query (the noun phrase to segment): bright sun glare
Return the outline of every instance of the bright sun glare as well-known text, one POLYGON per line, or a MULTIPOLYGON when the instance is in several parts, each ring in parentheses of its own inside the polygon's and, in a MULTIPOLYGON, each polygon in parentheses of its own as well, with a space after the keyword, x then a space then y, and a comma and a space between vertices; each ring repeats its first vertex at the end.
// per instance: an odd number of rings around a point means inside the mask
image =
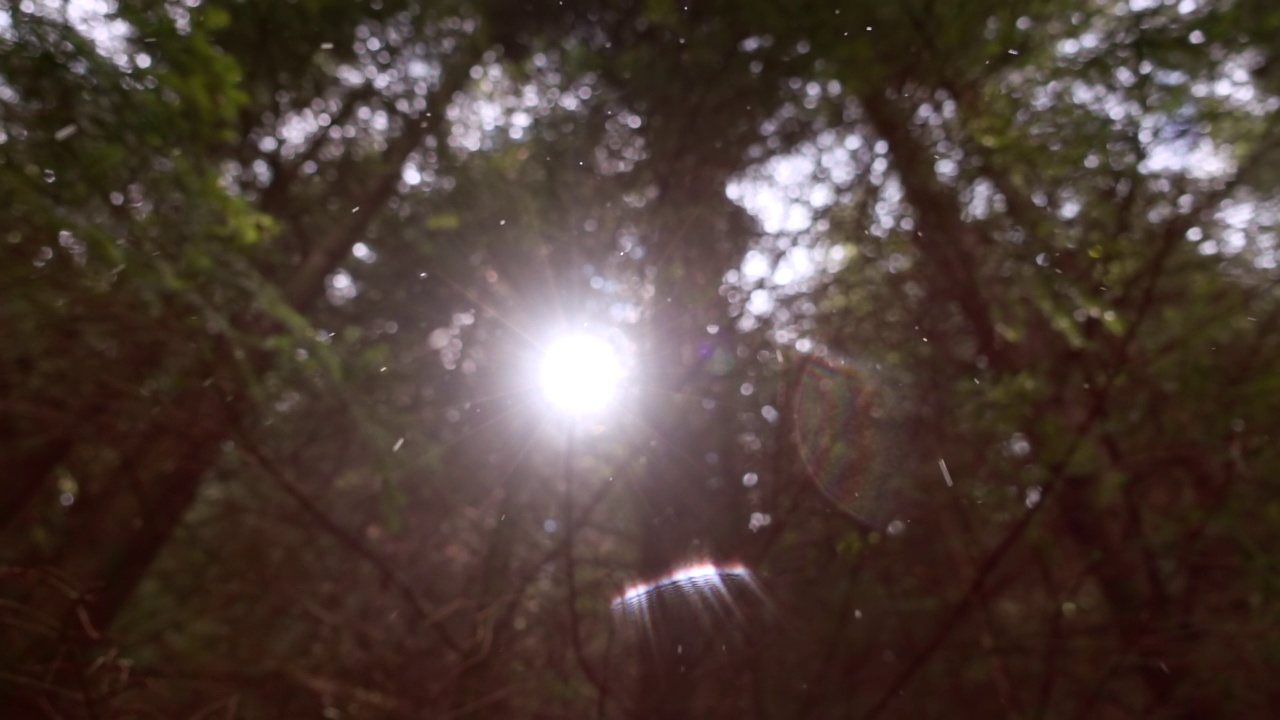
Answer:
POLYGON ((590 335, 578 334, 560 338, 549 346, 543 358, 539 378, 541 387, 548 400, 561 411, 572 416, 579 416, 597 413, 607 405, 617 390, 623 375, 621 363, 613 347, 605 340, 590 335))

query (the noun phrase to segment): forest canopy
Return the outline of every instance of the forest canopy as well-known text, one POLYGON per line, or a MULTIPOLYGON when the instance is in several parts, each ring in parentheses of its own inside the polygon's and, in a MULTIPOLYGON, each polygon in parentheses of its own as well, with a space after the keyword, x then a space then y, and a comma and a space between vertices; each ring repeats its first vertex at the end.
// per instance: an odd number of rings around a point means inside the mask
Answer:
POLYGON ((1265 0, 908 0, 903 3, 734 0, 10 0, 0 6, 0 710, 2 718, 1191 718, 1280 716, 1280 476, 1280 266, 1280 8, 1265 0))

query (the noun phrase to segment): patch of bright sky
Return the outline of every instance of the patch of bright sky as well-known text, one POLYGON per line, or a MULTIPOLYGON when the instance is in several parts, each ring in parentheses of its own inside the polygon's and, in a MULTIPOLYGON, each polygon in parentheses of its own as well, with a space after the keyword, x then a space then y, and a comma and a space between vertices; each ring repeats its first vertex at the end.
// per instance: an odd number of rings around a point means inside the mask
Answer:
POLYGON ((806 191, 814 187, 813 175, 816 168, 812 159, 803 155, 791 155, 769 161, 760 176, 736 181, 730 184, 727 190, 728 197, 742 206, 758 219, 765 234, 792 233, 801 232, 809 229, 813 222, 813 206, 805 200, 806 191))
MULTIPOLYGON (((475 83, 464 93, 458 95, 448 109, 448 117, 453 123, 449 140, 450 146, 461 154, 489 149, 501 141, 504 135, 511 140, 520 140, 536 120, 558 109, 572 113, 580 112, 595 93, 593 76, 582 77, 562 90, 560 86, 564 81, 557 57, 538 52, 525 67, 530 79, 520 82, 510 76, 495 59, 472 68, 471 75, 475 83)), ((633 120, 625 125, 632 129, 638 128, 640 123, 633 120)))
MULTIPOLYGON (((1233 146, 1201 131, 1196 109, 1190 106, 1174 111, 1151 111, 1125 94, 1137 81, 1130 67, 1116 66, 1111 83, 1092 83, 1074 78, 1064 86, 1056 81, 1032 89, 1032 106, 1042 111, 1066 99, 1118 124, 1136 127, 1145 157, 1138 169, 1145 174, 1183 175, 1200 181, 1227 177, 1238 169, 1233 146)), ((1215 77, 1194 79, 1181 70, 1156 67, 1145 61, 1139 69, 1158 84, 1173 88, 1188 87, 1193 98, 1216 100, 1219 107, 1263 118, 1280 110, 1280 99, 1260 92, 1251 73, 1264 59, 1255 52, 1244 52, 1220 60, 1215 77)), ((1234 255, 1247 251, 1258 268, 1275 268, 1277 241, 1273 231, 1277 217, 1272 203, 1238 199, 1223 206, 1215 218, 1224 226, 1220 236, 1200 244, 1202 252, 1234 255)), ((1204 33, 1194 26, 1194 17, 1212 7, 1206 0, 1129 0, 1115 5, 1119 15, 1145 13, 1151 22, 1161 24, 1178 23, 1190 28, 1186 37, 1189 44, 1198 46, 1208 41, 1204 33), (1160 13, 1162 8, 1175 9, 1178 17, 1160 13)), ((1110 33, 1127 31, 1128 19, 1118 22, 1102 13, 1074 37, 1059 41, 1056 50, 1064 60, 1077 63, 1097 58, 1111 42, 1110 33)), ((1067 205, 1068 215, 1078 212, 1078 206, 1067 205)))
MULTIPOLYGON (((828 141, 767 162, 755 172, 729 184, 726 195, 756 217, 764 234, 760 245, 746 254, 737 273, 729 277, 751 290, 745 306, 749 314, 762 318, 773 312, 779 297, 814 281, 823 271, 834 272, 844 261, 844 248, 821 245, 815 219, 837 199, 834 188, 848 182, 857 169, 850 153, 830 150, 854 150, 861 141, 856 135, 848 135, 842 145, 828 141), (824 168, 829 179, 819 179, 818 167, 824 168)), ((1200 132, 1180 132, 1177 119, 1165 113, 1151 113, 1118 89, 1133 85, 1133 79, 1121 77, 1128 69, 1118 67, 1115 87, 1075 80, 1055 92, 1044 87, 1033 91, 1033 104, 1061 102, 1063 91, 1071 101, 1118 123, 1138 123, 1146 157, 1139 169, 1147 174, 1181 174, 1198 179, 1225 177, 1236 169, 1232 147, 1200 132)), ((1280 111, 1280 100, 1260 95, 1249 72, 1258 59, 1240 55, 1223 61, 1216 79, 1198 82, 1190 88, 1194 96, 1222 101, 1228 107, 1259 116, 1280 111)), ((1062 57, 1079 60, 1081 55, 1097 53, 1110 42, 1107 27, 1085 27, 1077 37, 1063 40, 1056 49, 1062 57)), ((1238 252, 1243 246, 1243 217, 1256 215, 1260 210, 1256 203, 1239 203, 1221 219, 1229 228, 1220 247, 1225 252, 1238 252)), ((1147 13, 1166 5, 1184 16, 1200 13, 1209 5, 1200 0, 1130 0, 1117 6, 1118 12, 1147 13)), ((1153 69, 1157 82, 1182 83, 1189 79, 1174 71, 1153 69)), ((1275 251, 1259 254, 1259 264, 1275 263, 1275 251)), ((1203 35, 1192 29, 1188 42, 1204 42, 1203 35)), ((889 223, 893 218, 880 218, 882 208, 877 206, 877 219, 889 223)))
MULTIPOLYGON (((770 245, 781 237, 790 235, 798 241, 780 254, 753 250, 745 256, 739 276, 748 285, 762 284, 783 291, 814 281, 821 270, 834 271, 843 261, 843 247, 826 249, 811 238, 816 216, 836 200, 834 187, 847 183, 856 171, 850 153, 861 140, 852 134, 835 144, 835 134, 830 131, 815 144, 798 152, 771 160, 757 173, 731 183, 726 193, 758 219, 770 245), (823 167, 829 180, 818 181, 818 168, 823 167)), ((531 84, 516 94, 497 64, 476 68, 477 91, 449 108, 454 134, 450 139, 456 150, 479 150, 494 131, 505 130, 513 140, 521 137, 534 115, 545 113, 548 89, 531 84), (519 97, 523 107, 506 107, 497 99, 519 97)), ((128 23, 113 16, 118 6, 113 0, 22 0, 18 9, 52 19, 62 19, 89 39, 100 53, 126 68, 136 62, 149 63, 149 59, 132 58, 125 53, 132 29, 128 23)), ((1161 138, 1152 137, 1141 171, 1151 173, 1185 173, 1198 179, 1225 175, 1234 169, 1230 149, 1206 137, 1161 138)), ((1198 97, 1213 97, 1239 109, 1258 115, 1280 111, 1280 100, 1259 95, 1249 72, 1257 58, 1239 57, 1226 60, 1217 79, 1197 82, 1191 92, 1198 97)), ((1075 80, 1069 89, 1072 100, 1119 122, 1143 111, 1110 89, 1075 80)), ((1183 16, 1202 12, 1209 4, 1203 0, 1130 0, 1115 5, 1117 13, 1152 13, 1167 5, 1183 16)), ((1086 28, 1076 37, 1063 40, 1056 50, 1065 57, 1074 57, 1107 44, 1100 28, 1086 28)), ((321 128, 310 117, 289 117, 279 131, 286 144, 296 145, 321 128)), ((551 99, 565 110, 574 111, 591 95, 590 84, 581 84, 551 99)), ((774 290, 751 293, 748 311, 765 316, 774 308, 774 290)), ((0 13, 0 37, 12 33, 8 14, 0 13)), ((356 68, 344 67, 358 85, 367 79, 356 68)), ((370 117, 375 131, 385 131, 385 118, 370 117)), ((545 59, 534 65, 544 72, 556 72, 545 59)), ((1193 29, 1188 38, 1191 43, 1203 42, 1203 36, 1193 29)), ((408 67, 407 77, 424 74, 408 67)), ((193 8, 198 2, 187 0, 183 4, 193 8)), ((1178 81, 1175 73, 1164 80, 1178 81)))
POLYGON ((128 39, 132 36, 133 28, 129 23, 114 16, 119 5, 111 0, 72 0, 65 2, 58 0, 25 0, 20 5, 21 9, 49 18, 62 19, 92 42, 99 53, 106 57, 111 57, 118 65, 127 66, 128 59, 125 54, 128 39))
POLYGON ((1223 228, 1218 237, 1200 244, 1201 251, 1207 254, 1221 253, 1229 256, 1242 254, 1251 261, 1254 266, 1262 269, 1273 270, 1280 266, 1280 209, 1275 202, 1233 201, 1221 206, 1215 216, 1216 221, 1222 224, 1223 228))
POLYGON ((1203 0, 1128 0, 1127 4, 1122 4, 1118 9, 1123 11, 1127 5, 1128 12, 1139 13, 1148 12, 1163 6, 1176 6, 1178 12, 1185 15, 1196 12, 1207 6, 1207 2, 1203 0))
MULTIPOLYGON (((1115 122, 1140 124, 1139 140, 1144 144, 1147 157, 1140 169, 1147 173, 1184 173, 1191 177, 1202 179, 1225 176, 1235 169, 1230 147, 1225 147, 1191 127, 1195 120, 1184 121, 1178 112, 1153 112, 1134 99, 1127 98, 1125 90, 1136 83, 1137 78, 1129 67, 1116 66, 1111 83, 1092 83, 1079 79, 1071 80, 1064 88, 1057 81, 1033 90, 1033 104, 1041 108, 1062 100, 1064 90, 1071 101, 1115 122)), ((1182 88, 1190 83, 1191 94, 1197 98, 1214 98, 1228 108, 1259 116, 1276 112, 1280 107, 1276 98, 1263 96, 1256 88, 1249 70, 1261 63, 1261 57, 1238 53, 1221 61, 1216 78, 1194 80, 1182 71, 1154 66, 1144 61, 1139 70, 1160 85, 1182 88)), ((1143 25, 1189 27, 1186 40, 1193 45, 1206 43, 1206 36, 1186 18, 1204 13, 1210 6, 1205 0, 1129 0, 1113 6, 1117 14, 1144 14, 1143 25), (1177 15, 1160 11, 1164 8, 1175 10, 1177 15)), ((1098 58, 1113 43, 1112 35, 1130 32, 1130 21, 1101 13, 1093 16, 1077 35, 1061 40, 1056 47, 1057 53, 1066 60, 1078 63, 1098 58)), ((1195 114, 1193 108, 1187 108, 1186 116, 1191 119, 1195 114)))
POLYGON ((745 308, 751 316, 763 318, 773 313, 778 297, 801 291, 826 274, 838 270, 846 258, 845 248, 822 243, 821 233, 826 226, 818 217, 837 201, 837 187, 845 185, 855 177, 856 165, 852 153, 863 145, 857 136, 840 139, 834 132, 826 132, 815 142, 793 153, 773 159, 729 184, 726 195, 754 216, 759 223, 763 234, 757 246, 746 253, 738 270, 730 275, 730 281, 751 289, 745 308))

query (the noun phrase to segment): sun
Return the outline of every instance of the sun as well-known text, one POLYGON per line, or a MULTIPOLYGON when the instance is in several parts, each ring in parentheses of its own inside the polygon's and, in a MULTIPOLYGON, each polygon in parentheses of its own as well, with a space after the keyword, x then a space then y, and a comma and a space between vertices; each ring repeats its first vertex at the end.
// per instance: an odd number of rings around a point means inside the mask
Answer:
POLYGON ((539 377, 539 383, 546 398, 558 410, 572 418, 596 414, 606 407, 617 393, 624 374, 622 364, 613 346, 604 339, 588 334, 575 334, 560 338, 549 345, 542 359, 539 377))

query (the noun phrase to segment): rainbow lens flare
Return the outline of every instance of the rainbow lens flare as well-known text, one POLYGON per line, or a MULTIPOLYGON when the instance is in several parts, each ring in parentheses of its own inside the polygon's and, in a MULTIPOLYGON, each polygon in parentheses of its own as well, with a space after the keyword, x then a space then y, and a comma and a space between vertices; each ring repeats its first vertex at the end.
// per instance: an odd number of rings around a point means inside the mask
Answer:
POLYGON ((842 360, 814 357, 805 362, 794 398, 795 432, 801 457, 817 487, 839 507, 867 525, 881 529, 889 520, 891 487, 902 459, 892 446, 897 433, 891 432, 888 411, 889 396, 877 371, 869 367, 842 360))
POLYGON ((616 616, 641 633, 652 638, 657 632, 683 626, 690 617, 705 629, 713 629, 718 622, 728 619, 742 621, 742 602, 748 598, 764 600, 757 581, 749 569, 739 563, 717 564, 707 561, 698 561, 683 565, 656 579, 633 583, 613 599, 612 608, 616 616))

